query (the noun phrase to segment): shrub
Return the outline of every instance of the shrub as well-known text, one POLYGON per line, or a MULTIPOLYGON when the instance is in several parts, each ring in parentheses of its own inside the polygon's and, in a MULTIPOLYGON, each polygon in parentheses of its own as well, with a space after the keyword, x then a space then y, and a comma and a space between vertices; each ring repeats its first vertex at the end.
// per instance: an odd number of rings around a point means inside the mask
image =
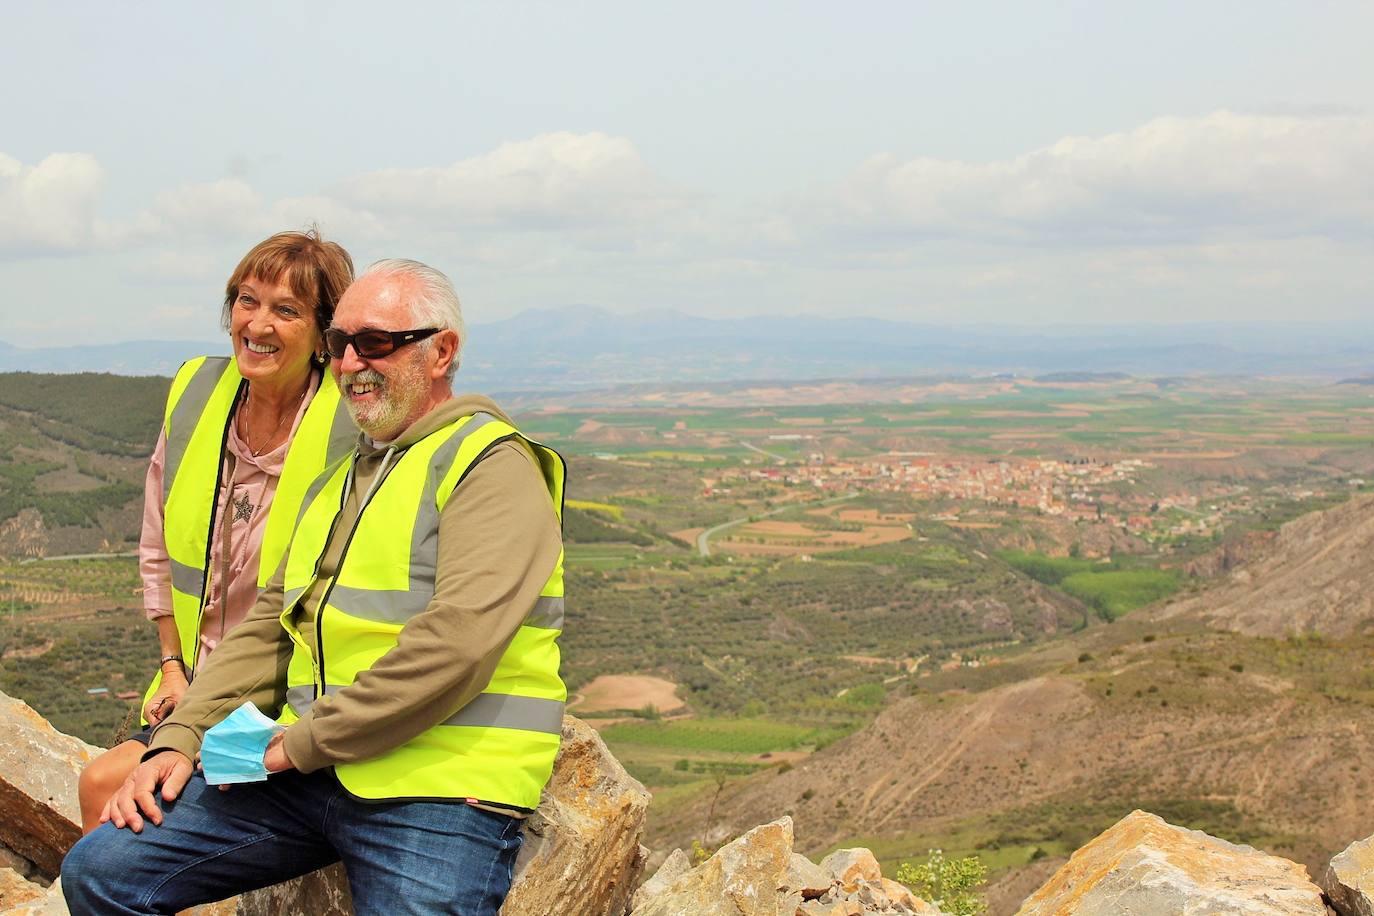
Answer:
POLYGON ((971 856, 959 859, 946 859, 941 849, 928 850, 926 860, 918 863, 904 862, 898 868, 896 879, 911 888, 916 894, 951 916, 976 916, 984 911, 987 905, 976 889, 985 882, 987 869, 978 856, 971 856))

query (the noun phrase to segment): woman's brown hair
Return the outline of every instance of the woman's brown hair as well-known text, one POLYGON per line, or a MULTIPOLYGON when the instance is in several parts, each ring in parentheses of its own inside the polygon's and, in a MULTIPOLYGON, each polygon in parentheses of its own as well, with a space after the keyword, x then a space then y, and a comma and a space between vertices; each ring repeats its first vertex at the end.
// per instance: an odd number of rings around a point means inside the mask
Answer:
POLYGON ((346 250, 337 243, 324 240, 316 228, 303 232, 280 232, 259 243, 244 256, 227 281, 221 322, 227 332, 230 327, 231 313, 242 283, 249 278, 256 278, 266 283, 286 285, 294 295, 313 308, 316 326, 321 334, 330 324, 337 302, 354 278, 353 262, 346 250))

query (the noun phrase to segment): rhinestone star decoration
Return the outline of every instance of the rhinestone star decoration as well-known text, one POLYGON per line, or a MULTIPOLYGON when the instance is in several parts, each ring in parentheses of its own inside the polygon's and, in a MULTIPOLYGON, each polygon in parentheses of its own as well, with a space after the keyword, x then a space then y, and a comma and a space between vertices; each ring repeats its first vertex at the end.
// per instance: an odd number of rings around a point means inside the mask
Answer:
POLYGON ((234 521, 249 521, 255 508, 250 502, 246 489, 239 499, 232 500, 234 508, 234 521))

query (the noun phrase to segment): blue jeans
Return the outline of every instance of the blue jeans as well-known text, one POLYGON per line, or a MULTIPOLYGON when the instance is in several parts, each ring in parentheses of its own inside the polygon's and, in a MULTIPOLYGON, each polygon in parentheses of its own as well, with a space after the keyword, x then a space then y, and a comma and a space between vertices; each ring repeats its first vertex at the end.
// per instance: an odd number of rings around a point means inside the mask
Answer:
POLYGON ((348 795, 330 770, 307 774, 291 771, 271 776, 266 782, 237 785, 222 793, 196 772, 178 800, 163 805, 163 826, 146 823, 141 834, 106 824, 82 839, 67 855, 62 868, 62 888, 72 914, 167 914, 301 875, 343 859, 357 914, 462 914, 466 916, 495 916, 507 894, 521 840, 522 821, 459 803, 423 802, 368 803, 348 795))

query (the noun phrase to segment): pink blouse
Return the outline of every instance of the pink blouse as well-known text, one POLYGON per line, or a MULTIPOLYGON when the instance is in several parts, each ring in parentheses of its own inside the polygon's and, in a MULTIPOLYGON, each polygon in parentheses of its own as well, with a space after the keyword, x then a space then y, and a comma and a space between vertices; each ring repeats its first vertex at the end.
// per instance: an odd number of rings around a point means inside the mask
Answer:
MULTIPOLYGON (((285 443, 272 451, 255 456, 239 436, 236 423, 230 422, 211 546, 208 588, 201 629, 199 654, 195 663, 213 650, 231 628, 245 618, 258 593, 259 557, 270 504, 285 461, 289 444, 319 384, 320 376, 314 372, 285 443)), ((150 621, 172 614, 170 564, 163 533, 164 509, 162 499, 166 449, 165 435, 160 435, 146 475, 144 510, 139 553, 145 612, 150 621)))

